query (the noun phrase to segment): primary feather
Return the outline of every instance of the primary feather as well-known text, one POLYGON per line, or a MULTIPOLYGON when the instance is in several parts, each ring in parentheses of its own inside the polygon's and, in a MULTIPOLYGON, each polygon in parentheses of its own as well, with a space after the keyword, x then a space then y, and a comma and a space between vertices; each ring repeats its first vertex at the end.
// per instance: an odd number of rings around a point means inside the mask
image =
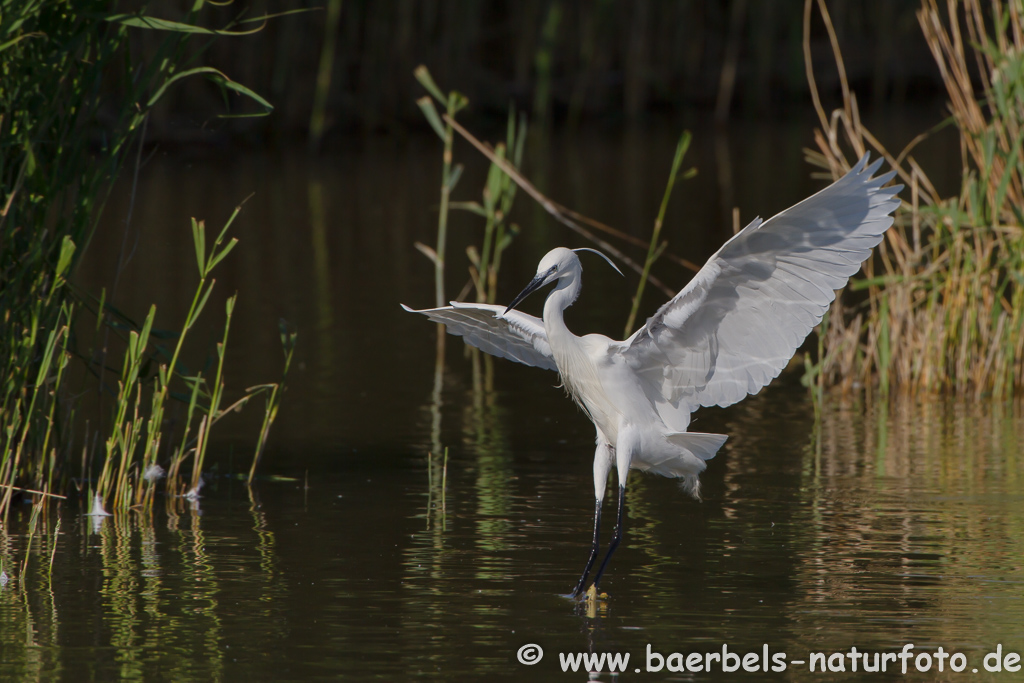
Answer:
POLYGON ((821 191, 763 223, 758 218, 724 244, 680 293, 660 308, 619 350, 638 372, 670 404, 682 403, 691 411, 700 406, 727 406, 755 393, 776 377, 834 301, 836 291, 857 271, 891 225, 900 186, 882 188, 894 175, 893 171, 872 179, 882 160, 868 166, 866 155, 845 176, 821 191))
POLYGON ((548 342, 542 321, 536 317, 514 310, 502 313, 503 307, 486 304, 469 304, 452 302, 451 306, 431 309, 415 310, 402 304, 404 310, 423 314, 435 322, 445 324, 450 334, 464 337, 466 342, 490 354, 529 365, 557 371, 557 367, 548 342))

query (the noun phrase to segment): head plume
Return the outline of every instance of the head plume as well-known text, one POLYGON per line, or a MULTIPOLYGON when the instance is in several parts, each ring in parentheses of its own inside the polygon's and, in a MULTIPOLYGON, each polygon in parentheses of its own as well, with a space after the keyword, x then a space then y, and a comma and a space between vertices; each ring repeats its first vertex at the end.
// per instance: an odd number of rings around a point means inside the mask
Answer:
POLYGON ((620 274, 620 276, 624 276, 622 272, 614 262, 606 255, 602 252, 592 248, 581 247, 581 248, 572 249, 573 252, 585 251, 594 253, 602 257, 614 270, 620 274))

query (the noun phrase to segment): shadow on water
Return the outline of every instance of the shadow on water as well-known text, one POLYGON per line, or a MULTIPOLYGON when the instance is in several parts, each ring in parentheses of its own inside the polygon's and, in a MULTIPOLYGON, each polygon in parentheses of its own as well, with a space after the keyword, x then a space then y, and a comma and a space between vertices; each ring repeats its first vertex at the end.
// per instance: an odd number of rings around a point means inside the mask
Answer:
MULTIPOLYGON (((563 674, 558 653, 631 653, 624 679, 647 667, 647 646, 667 659, 659 677, 730 679, 729 673, 678 672, 673 652, 787 653, 789 663, 815 652, 895 652, 912 642, 916 652, 961 651, 985 681, 982 659, 988 651, 1024 652, 1024 504, 1024 405, 1018 403, 826 403, 819 417, 792 375, 735 407, 697 412, 694 429, 731 435, 703 477, 703 502, 690 500, 673 481, 633 473, 627 505, 626 537, 602 584, 610 597, 588 611, 565 600, 590 549, 593 431, 549 373, 466 352, 460 340, 447 338, 443 375, 435 374, 436 330, 397 307, 430 303, 432 266, 411 247, 432 235, 438 159, 436 147, 415 140, 403 147, 383 144, 330 161, 258 155, 213 163, 159 157, 140 175, 139 246, 123 278, 121 309, 136 313, 155 300, 159 316, 180 320, 191 247, 186 239, 189 215, 214 221, 256 188, 240 219, 240 248, 225 262, 217 291, 240 294, 227 385, 245 387, 281 367, 276 319, 287 318, 301 334, 295 367, 253 498, 233 475, 247 468, 253 430, 244 414, 226 422, 199 510, 160 506, 151 517, 85 518, 73 501, 38 519, 31 536, 29 507, 14 511, 1 533, 0 680, 366 680, 521 678, 583 681, 586 667, 563 674), (516 661, 520 647, 539 644, 546 655, 530 668, 516 661)), ((729 203, 740 202, 743 221, 790 205, 808 190, 797 138, 769 134, 724 145, 696 134, 693 161, 702 174, 681 189, 665 232, 678 254, 700 262, 731 232, 729 203), (720 188, 715 156, 729 155, 729 188, 720 188), (751 182, 771 163, 800 175, 769 174, 762 185, 751 182)), ((547 171, 552 197, 613 224, 643 235, 652 222, 678 131, 552 141, 547 171)), ((595 269, 568 324, 578 331, 619 332, 633 290, 607 269, 595 269)), ((525 231, 507 253, 498 288, 514 294, 531 276, 538 256, 555 243, 576 243, 557 226, 520 219, 525 231)), ((110 255, 99 234, 78 278, 96 290, 110 271, 110 255)), ((474 224, 462 214, 452 220, 452 262, 475 237, 474 224)), ((877 679, 878 675, 817 673, 793 662, 783 675, 798 680, 877 679)), ((668 266, 662 279, 682 284, 689 275, 668 266)), ((122 216, 115 196, 106 215, 122 216)), ((779 677, 744 671, 744 678, 779 677)))

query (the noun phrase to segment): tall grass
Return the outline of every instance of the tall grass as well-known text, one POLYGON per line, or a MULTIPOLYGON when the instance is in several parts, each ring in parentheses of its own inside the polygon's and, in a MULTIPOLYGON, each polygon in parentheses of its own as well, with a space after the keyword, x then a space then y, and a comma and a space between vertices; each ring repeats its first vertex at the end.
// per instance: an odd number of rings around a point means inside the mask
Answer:
POLYGON ((451 123, 442 123, 433 100, 445 107, 447 117, 451 118, 468 105, 468 99, 457 91, 452 91, 446 95, 438 88, 426 67, 421 65, 413 72, 416 78, 430 94, 417 100, 417 104, 434 130, 443 141, 442 173, 436 244, 433 249, 421 244, 416 244, 421 252, 431 259, 435 267, 435 306, 440 307, 446 304, 444 275, 445 267, 450 195, 461 177, 464 166, 460 164, 453 164, 452 147, 453 143, 453 131, 451 123))
MULTIPOLYGON (((850 285, 863 299, 855 304, 848 297, 835 303, 822 330, 823 355, 809 370, 806 381, 850 391, 859 386, 877 386, 883 395, 895 390, 913 394, 941 392, 1004 397, 1024 387, 1024 158, 1024 21, 1018 3, 993 0, 985 7, 977 0, 948 4, 944 13, 933 0, 924 0, 917 17, 949 93, 950 119, 960 133, 963 179, 959 197, 942 198, 910 152, 919 139, 897 155, 891 154, 861 123, 856 97, 846 84, 841 53, 824 3, 817 4, 832 39, 843 82, 844 106, 827 117, 819 102, 809 61, 808 71, 822 127, 816 134, 817 149, 808 156, 836 177, 869 147, 884 155, 908 187, 894 227, 888 232, 875 260, 865 265, 865 277, 850 285)), ((812 2, 806 1, 805 32, 809 30, 812 2)))
MULTIPOLYGON (((195 3, 180 21, 163 20, 143 13, 112 14, 107 0, 68 3, 39 0, 0 0, 0 243, 0 383, 0 519, 7 514, 15 493, 48 498, 68 482, 75 420, 73 402, 67 400, 65 368, 77 352, 76 313, 90 305, 89 299, 72 291, 67 282, 79 257, 87 248, 109 190, 151 112, 172 85, 196 75, 210 78, 226 90, 246 96, 266 112, 271 106, 258 95, 213 68, 193 65, 213 36, 252 32, 199 26, 204 3, 195 3), (132 36, 144 30, 158 36, 143 62, 131 48, 132 36), (192 49, 187 42, 192 35, 203 35, 208 43, 192 49), (118 101, 106 96, 113 90, 127 95, 118 101)), ((107 431, 101 475, 96 484, 101 501, 112 495, 116 510, 145 503, 148 490, 140 483, 153 473, 161 442, 162 420, 171 379, 179 372, 176 357, 159 371, 160 389, 146 399, 142 387, 146 366, 155 357, 148 353, 155 312, 152 308, 144 323, 129 330, 110 423, 92 427, 107 431)), ((218 375, 206 394, 197 379, 192 400, 203 405, 211 419, 221 413, 224 338, 218 349, 218 375)), ((98 328, 121 333, 105 292, 95 310, 98 328)), ((219 245, 219 237, 208 259, 199 254, 203 279, 234 244, 219 245)), ((102 390, 107 363, 104 356, 99 363, 99 384, 102 390)), ((194 231, 198 251, 203 246, 201 223, 194 231)), ((196 464, 201 465, 206 442, 201 439, 196 464)), ((83 457, 83 470, 88 470, 89 457, 83 457)), ((199 425, 204 434, 211 424, 199 425)))
MULTIPOLYGON (((472 201, 452 202, 451 208, 469 211, 484 219, 482 243, 479 248, 472 245, 466 249, 469 260, 470 284, 475 290, 478 303, 495 303, 497 295, 497 280, 503 253, 519 232, 519 227, 508 220, 517 189, 515 182, 507 175, 497 163, 491 163, 480 202, 472 201)), ((514 108, 508 114, 506 141, 495 144, 493 152, 497 158, 503 160, 507 158, 517 167, 521 164, 527 129, 526 116, 521 114, 517 120, 514 108)))
MULTIPOLYGON (((249 388, 239 399, 225 406, 224 367, 231 322, 238 295, 229 296, 225 304, 222 340, 215 347, 216 363, 209 378, 201 370, 191 374, 180 361, 186 340, 205 309, 215 285, 212 272, 238 243, 237 237, 226 240, 226 234, 241 210, 237 207, 208 248, 204 222, 192 220, 192 234, 199 276, 192 301, 172 350, 150 341, 156 309, 152 306, 140 329, 130 330, 118 388, 112 431, 106 441, 102 470, 96 483, 95 494, 106 509, 108 499, 115 511, 151 505, 157 482, 165 472, 160 462, 163 440, 176 436, 176 445, 163 450, 170 452, 166 486, 167 493, 173 496, 197 497, 213 425, 227 415, 260 394, 267 394, 263 423, 249 476, 250 483, 278 408, 282 384, 264 384, 249 388), (188 389, 179 399, 188 407, 180 436, 166 429, 165 418, 176 380, 188 389), (156 366, 153 377, 144 377, 139 370, 146 366, 156 366), (190 460, 192 465, 190 475, 184 472, 190 460)), ((296 338, 293 333, 281 336, 285 354, 285 374, 290 366, 296 338)))
MULTIPOLYGON (((660 234, 671 195, 676 184, 678 172, 681 166, 682 161, 689 147, 692 137, 689 131, 684 131, 679 140, 673 159, 667 184, 653 228, 647 252, 636 293, 633 298, 631 309, 626 322, 623 335, 624 339, 629 337, 633 330, 646 284, 650 277, 651 268, 654 263, 667 247, 667 242, 660 242, 660 234)), ((691 177, 697 172, 692 168, 683 174, 682 180, 691 177)))
MULTIPOLYGON (((441 184, 436 243, 434 249, 419 242, 414 245, 433 262, 435 270, 435 305, 439 307, 447 303, 445 292, 445 273, 448 220, 451 209, 468 211, 483 218, 483 230, 480 247, 471 246, 466 250, 469 261, 469 282, 456 298, 460 299, 472 289, 476 290, 477 302, 494 302, 496 298, 497 280, 503 253, 520 229, 508 219, 516 193, 516 184, 506 171, 503 163, 509 155, 516 166, 521 162, 527 129, 525 116, 516 117, 514 109, 509 112, 505 141, 489 151, 494 156, 482 193, 482 201, 451 201, 451 194, 462 176, 464 165, 454 163, 452 152, 455 130, 463 131, 453 117, 470 103, 458 90, 443 94, 426 67, 421 65, 414 72, 415 77, 430 95, 417 99, 417 105, 443 144, 441 184), (438 113, 436 104, 443 106, 446 112, 443 116, 438 113)), ((435 452, 442 452, 440 434, 445 345, 445 332, 442 325, 438 325, 435 361, 435 371, 431 405, 432 419, 432 445, 435 452)), ((481 386, 478 355, 474 355, 474 386, 481 386)), ((428 457, 428 468, 434 467, 428 457)))

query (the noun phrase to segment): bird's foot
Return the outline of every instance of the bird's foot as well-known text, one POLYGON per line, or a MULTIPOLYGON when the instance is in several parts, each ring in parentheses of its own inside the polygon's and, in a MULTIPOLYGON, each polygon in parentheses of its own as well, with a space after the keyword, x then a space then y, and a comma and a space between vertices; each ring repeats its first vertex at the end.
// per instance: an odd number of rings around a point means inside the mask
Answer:
POLYGON ((585 590, 578 588, 568 593, 561 596, 579 602, 585 602, 597 600, 604 600, 608 598, 608 593, 601 591, 596 585, 592 584, 585 590))
POLYGON ((561 597, 575 601, 579 601, 584 600, 588 591, 584 591, 581 587, 576 587, 570 592, 565 594, 561 594, 561 597))
POLYGON ((587 571, 580 580, 571 592, 563 596, 577 601, 582 600, 588 591, 585 587, 587 584, 587 576, 589 573, 590 566, 588 562, 587 571))
POLYGON ((606 612, 607 608, 607 604, 608 594, 600 591, 598 587, 592 584, 588 590, 579 597, 578 602, 579 613, 591 619, 597 618, 601 614, 606 612))

